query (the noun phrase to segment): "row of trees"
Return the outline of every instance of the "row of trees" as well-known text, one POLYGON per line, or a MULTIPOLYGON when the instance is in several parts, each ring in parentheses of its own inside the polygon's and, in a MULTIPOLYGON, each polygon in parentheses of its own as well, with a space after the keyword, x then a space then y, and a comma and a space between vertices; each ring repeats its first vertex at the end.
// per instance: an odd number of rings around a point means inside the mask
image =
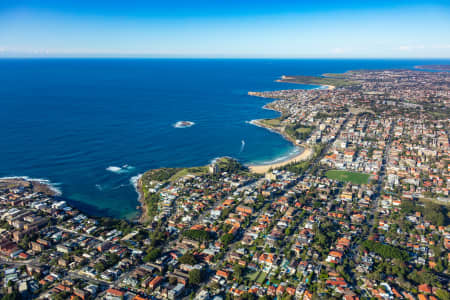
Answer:
POLYGON ((209 232, 204 230, 199 230, 191 229, 183 232, 183 236, 185 236, 193 240, 200 242, 204 242, 210 240, 212 238, 209 232))
POLYGON ((384 244, 370 240, 365 240, 361 245, 362 249, 366 249, 379 255, 383 258, 386 259, 398 259, 404 262, 405 260, 406 262, 409 257, 409 256, 407 252, 396 247, 389 245, 384 244))

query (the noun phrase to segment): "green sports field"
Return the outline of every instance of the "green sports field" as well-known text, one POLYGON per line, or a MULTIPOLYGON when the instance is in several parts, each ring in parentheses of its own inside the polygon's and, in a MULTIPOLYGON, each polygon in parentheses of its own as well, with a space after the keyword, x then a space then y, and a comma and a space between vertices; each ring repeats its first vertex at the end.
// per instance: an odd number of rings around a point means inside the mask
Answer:
POLYGON ((367 184, 370 177, 370 175, 369 174, 353 172, 340 170, 330 170, 325 173, 325 174, 328 178, 340 181, 347 182, 351 182, 355 184, 367 184))

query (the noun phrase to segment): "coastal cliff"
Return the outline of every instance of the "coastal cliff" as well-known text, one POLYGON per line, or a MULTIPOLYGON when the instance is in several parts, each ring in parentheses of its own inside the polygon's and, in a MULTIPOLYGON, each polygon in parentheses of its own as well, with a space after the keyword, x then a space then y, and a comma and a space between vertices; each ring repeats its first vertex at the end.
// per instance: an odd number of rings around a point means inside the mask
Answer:
POLYGON ((136 190, 138 194, 138 201, 140 204, 139 208, 141 212, 138 221, 141 223, 147 223, 149 218, 147 213, 148 207, 146 202, 145 199, 142 181, 142 176, 139 176, 139 177, 136 183, 136 190))

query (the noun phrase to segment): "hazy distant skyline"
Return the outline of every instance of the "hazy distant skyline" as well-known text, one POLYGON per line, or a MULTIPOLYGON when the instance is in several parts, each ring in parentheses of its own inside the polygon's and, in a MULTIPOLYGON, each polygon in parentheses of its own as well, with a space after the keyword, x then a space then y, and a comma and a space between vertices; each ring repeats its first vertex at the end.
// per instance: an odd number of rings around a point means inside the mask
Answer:
POLYGON ((450 3, 446 1, 349 1, 342 2, 324 1, 317 3, 297 1, 168 1, 164 3, 157 1, 87 1, 67 0, 63 1, 35 0, 2 0, 0 4, 0 57, 126 57, 237 58, 450 58, 450 3))

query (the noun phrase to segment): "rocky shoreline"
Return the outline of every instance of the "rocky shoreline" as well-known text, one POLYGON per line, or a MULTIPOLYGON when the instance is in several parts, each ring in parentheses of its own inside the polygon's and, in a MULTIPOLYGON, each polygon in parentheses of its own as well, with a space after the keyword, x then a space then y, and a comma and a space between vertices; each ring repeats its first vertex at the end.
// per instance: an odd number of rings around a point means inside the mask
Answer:
POLYGON ((145 223, 149 221, 148 212, 147 214, 148 207, 146 202, 142 185, 142 176, 138 176, 140 177, 137 179, 135 187, 138 194, 138 201, 140 204, 139 209, 141 212, 139 215, 138 219, 137 219, 139 223, 145 223))
POLYGON ((60 196, 60 192, 52 186, 48 180, 41 179, 37 179, 22 177, 5 177, 0 179, 0 188, 30 188, 35 193, 41 193, 47 195, 51 197, 60 196))

